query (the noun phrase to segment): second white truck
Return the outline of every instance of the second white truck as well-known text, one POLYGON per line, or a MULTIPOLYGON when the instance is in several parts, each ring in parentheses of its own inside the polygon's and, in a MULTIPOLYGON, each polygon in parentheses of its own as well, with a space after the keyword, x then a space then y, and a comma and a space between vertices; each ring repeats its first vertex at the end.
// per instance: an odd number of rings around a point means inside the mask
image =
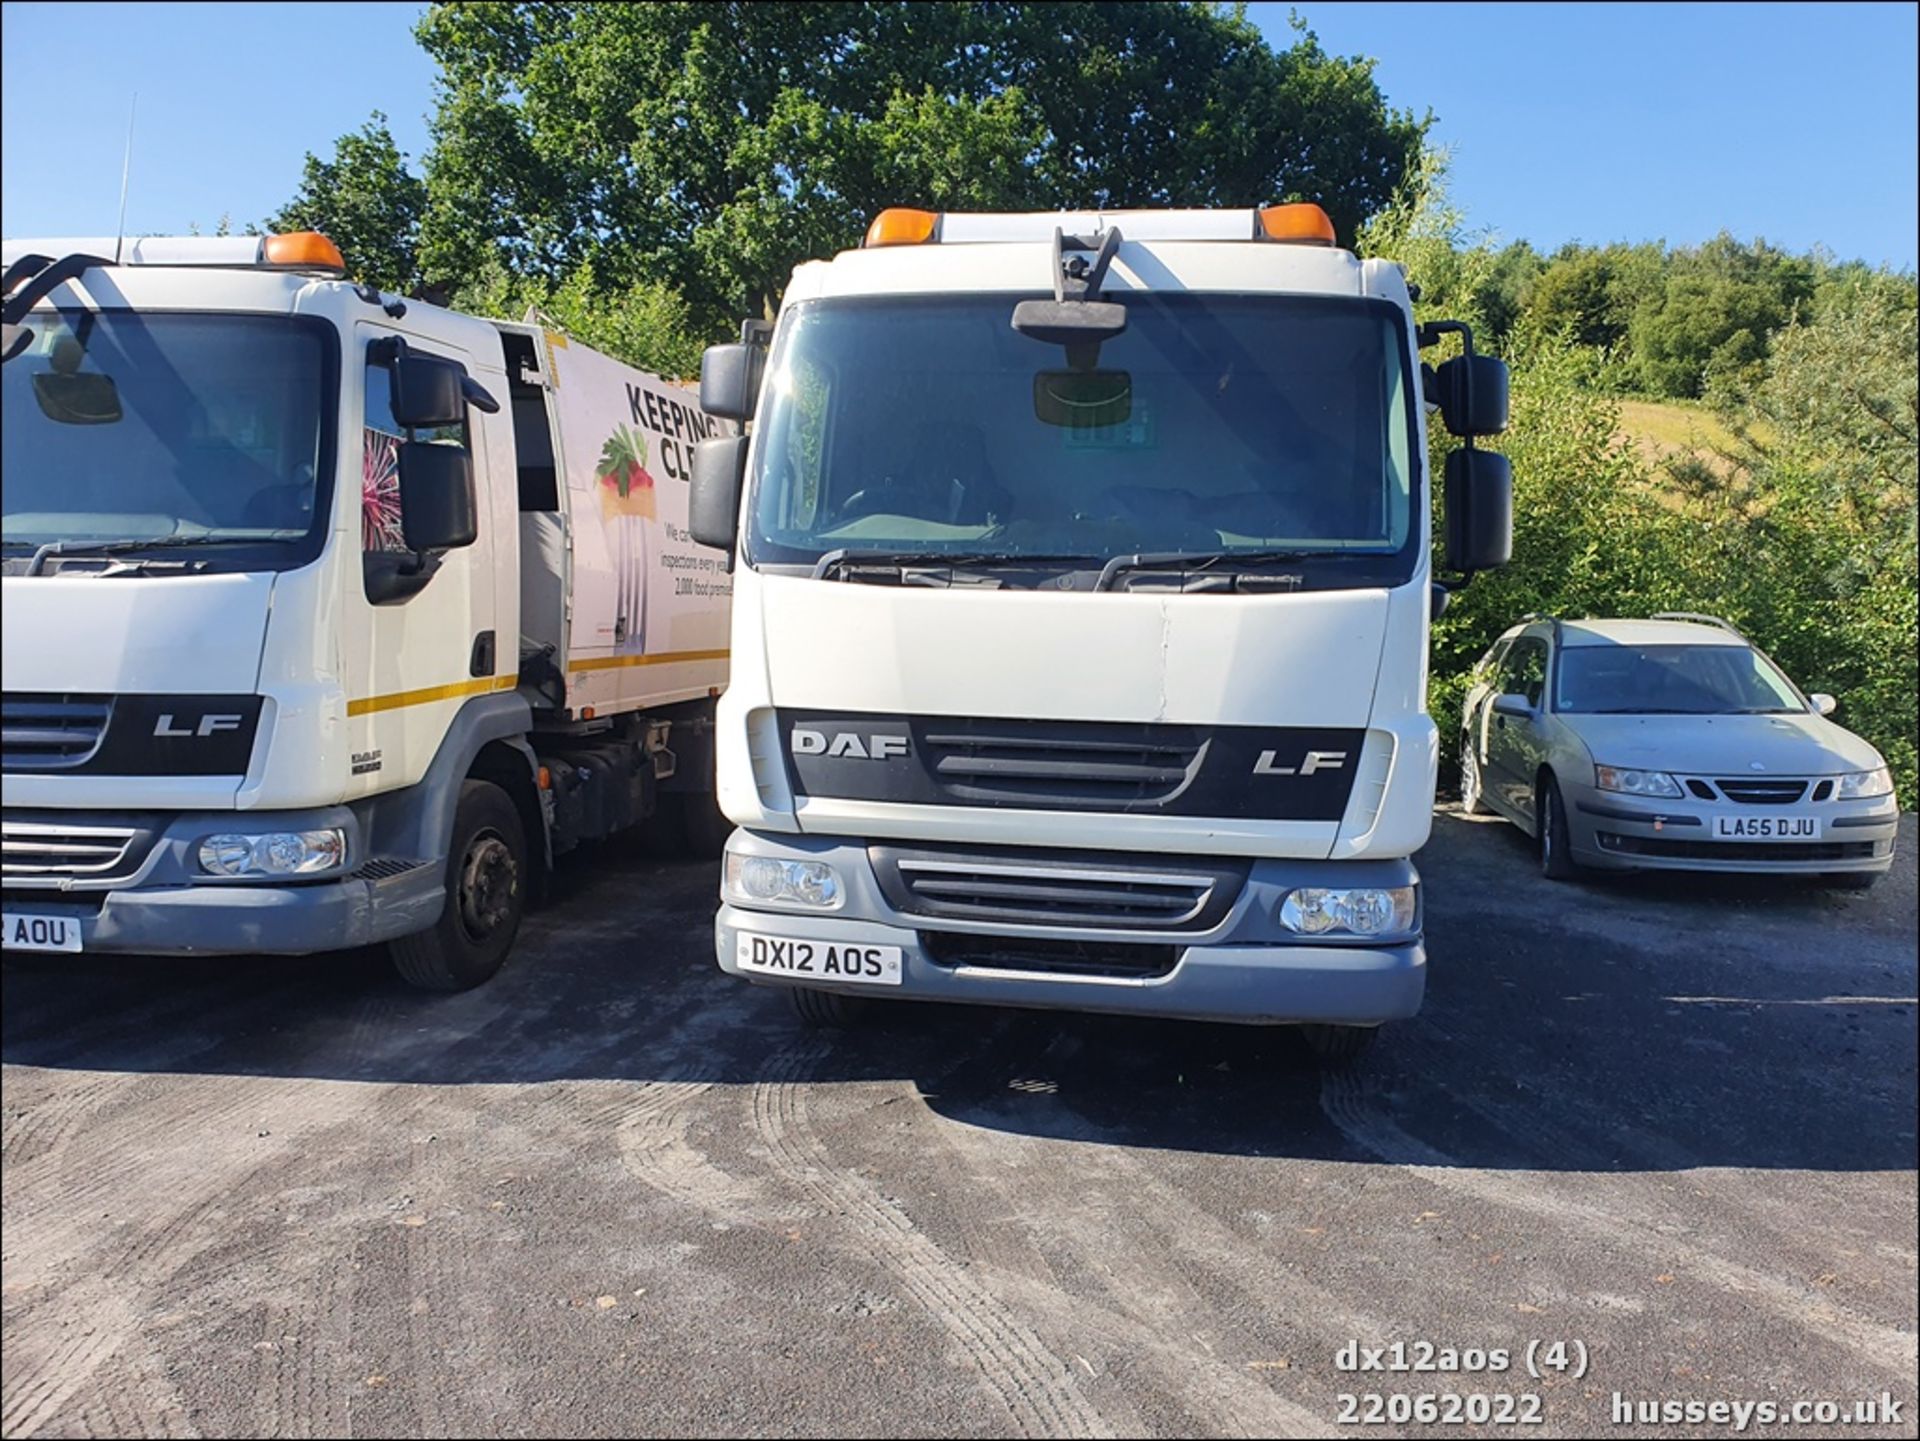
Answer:
POLYGON ((694 446, 736 428, 703 412, 692 394, 533 324, 491 322, 349 284, 333 244, 311 233, 265 237, 9 242, 5 245, 3 721, 4 893, 0 940, 8 950, 182 954, 310 953, 387 941, 405 979, 428 989, 465 989, 494 975, 511 948, 527 899, 559 854, 669 811, 687 845, 716 851, 726 829, 712 800, 713 701, 727 681, 729 577, 722 557, 687 534, 688 483, 694 446))
POLYGON ((719 709, 719 796, 732 821, 715 934, 721 968, 788 989, 804 1018, 840 1024, 864 998, 896 996, 1300 1025, 1325 1057, 1351 1056, 1381 1023, 1414 1013, 1426 983, 1419 881, 1411 857, 1429 836, 1438 744, 1425 704, 1429 618, 1444 599, 1430 555, 1429 403, 1467 443, 1445 465, 1446 567, 1467 574, 1507 560, 1511 479, 1504 459, 1471 443, 1505 426, 1507 378, 1499 361, 1466 353, 1431 371, 1419 353, 1462 325, 1416 323, 1402 268, 1341 250, 1318 206, 1235 210, 1004 215, 885 211, 857 250, 797 268, 768 347, 762 327, 707 355, 701 394, 709 411, 753 422, 752 434, 705 441, 695 463, 692 532, 737 556, 732 681, 719 709))

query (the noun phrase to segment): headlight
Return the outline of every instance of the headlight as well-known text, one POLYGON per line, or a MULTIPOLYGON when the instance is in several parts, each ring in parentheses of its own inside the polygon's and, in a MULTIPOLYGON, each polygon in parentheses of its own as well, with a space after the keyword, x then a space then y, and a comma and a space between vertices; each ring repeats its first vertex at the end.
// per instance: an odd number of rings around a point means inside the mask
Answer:
POLYGON ((1842 775, 1838 779, 1836 797, 1843 800, 1875 797, 1891 793, 1894 789, 1889 767, 1883 766, 1873 770, 1842 775))
POLYGON ((1664 772, 1596 765, 1596 784, 1599 789, 1646 797, 1679 798, 1683 795, 1680 787, 1671 775, 1664 772))
POLYGON ((198 854, 200 865, 209 874, 220 876, 298 876, 315 874, 336 868, 345 862, 346 849, 344 833, 338 828, 318 831, 212 835, 201 842, 198 854))
POLYGON ((1341 932, 1360 935, 1401 933, 1412 930, 1416 907, 1416 886, 1399 887, 1303 888, 1290 892, 1279 909, 1278 918, 1283 927, 1300 934, 1319 935, 1341 932))
POLYGON ((728 899, 750 905, 792 905, 816 909, 837 909, 843 902, 843 889, 834 868, 826 862, 743 855, 729 851, 725 857, 723 889, 728 899))

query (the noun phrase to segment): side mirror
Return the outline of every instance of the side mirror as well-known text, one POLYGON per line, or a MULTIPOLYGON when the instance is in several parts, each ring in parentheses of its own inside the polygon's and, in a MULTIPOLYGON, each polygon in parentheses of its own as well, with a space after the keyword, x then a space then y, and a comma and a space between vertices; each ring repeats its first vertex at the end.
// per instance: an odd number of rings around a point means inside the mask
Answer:
POLYGON ((471 454, 463 447, 411 440, 398 446, 398 477, 403 537, 408 548, 416 552, 432 552, 472 545, 478 534, 471 454))
POLYGON ((1437 398, 1447 430, 1456 437, 1470 438, 1496 435, 1506 430, 1509 414, 1509 372, 1504 362, 1491 356, 1464 354, 1442 364, 1436 372, 1437 398))
POLYGON ((1837 710, 1838 704, 1837 700, 1834 696, 1824 693, 1811 693, 1808 698, 1813 709, 1816 714, 1823 717, 1830 716, 1837 710))
POLYGON ((1500 715, 1521 719, 1530 719, 1534 714, 1534 708, 1525 696, 1517 693, 1505 693, 1496 697, 1492 703, 1492 710, 1500 715))
POLYGON ((422 353, 403 352, 390 362, 390 408, 394 421, 409 429, 431 429, 459 424, 466 419, 466 372, 458 363, 422 353))
POLYGON ((749 421, 753 417, 762 383, 767 352, 765 346, 743 343, 709 346, 702 356, 700 383, 700 407, 708 414, 741 422, 749 421))
POLYGON ((1510 558, 1512 543, 1512 479, 1510 462, 1504 455, 1484 450, 1460 449, 1448 455, 1445 465, 1445 491, 1446 565, 1453 570, 1470 573, 1504 566, 1510 558))
MULTIPOLYGON (((731 553, 734 549, 749 442, 748 436, 725 436, 702 441, 694 448, 689 497, 689 532, 698 543, 731 553)), ((703 365, 703 408, 708 408, 704 396, 705 371, 703 365)))

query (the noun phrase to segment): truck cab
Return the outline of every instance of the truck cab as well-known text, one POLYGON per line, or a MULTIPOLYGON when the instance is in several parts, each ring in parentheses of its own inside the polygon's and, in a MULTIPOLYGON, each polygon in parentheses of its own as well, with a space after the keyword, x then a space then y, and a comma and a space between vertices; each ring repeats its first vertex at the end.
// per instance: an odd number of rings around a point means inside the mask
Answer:
MULTIPOLYGON (((1402 268, 1339 249, 1318 206, 1249 210, 996 215, 886 211, 858 249, 797 268, 772 335, 709 351, 702 392, 709 409, 753 420, 752 435, 711 442, 696 459, 694 533, 736 553, 733 679, 719 710, 719 788, 731 821, 715 945, 722 970, 789 989, 804 1017, 841 1022, 866 995, 1305 1025, 1324 1050, 1355 1049, 1378 1024, 1415 1012, 1426 980, 1416 851, 1429 835, 1438 743, 1424 703, 1433 584, 1425 400, 1442 399, 1457 434, 1489 433, 1504 422, 1505 370, 1474 355, 1428 370, 1402 268)), ((1469 571, 1505 560, 1511 481, 1499 456, 1466 448, 1448 461, 1451 561, 1469 571)))
POLYGON ((695 442, 731 428, 699 413, 692 396, 531 324, 495 323, 350 284, 331 241, 314 235, 8 242, 4 381, 4 940, 9 949, 195 954, 308 953, 389 941, 406 978, 437 990, 475 985, 498 969, 546 865, 578 840, 643 821, 670 790, 710 774, 712 703, 726 675, 726 585, 690 585, 720 561, 684 537, 688 457, 695 442))

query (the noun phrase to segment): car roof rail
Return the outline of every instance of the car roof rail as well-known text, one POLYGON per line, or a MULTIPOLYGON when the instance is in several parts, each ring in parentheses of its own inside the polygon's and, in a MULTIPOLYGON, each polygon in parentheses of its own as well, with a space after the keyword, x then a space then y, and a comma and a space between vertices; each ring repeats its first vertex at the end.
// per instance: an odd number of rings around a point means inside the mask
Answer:
POLYGON ((1557 642, 1561 631, 1562 621, 1559 615, 1541 612, 1529 612, 1520 617, 1516 624, 1523 626, 1537 622, 1545 622, 1550 623, 1553 636, 1557 642))
POLYGON ((1731 623, 1723 618, 1711 614, 1685 611, 1662 611, 1654 614, 1650 619, 1695 623, 1714 626, 1727 632, 1744 642, 1750 643, 1745 635, 1731 623))

